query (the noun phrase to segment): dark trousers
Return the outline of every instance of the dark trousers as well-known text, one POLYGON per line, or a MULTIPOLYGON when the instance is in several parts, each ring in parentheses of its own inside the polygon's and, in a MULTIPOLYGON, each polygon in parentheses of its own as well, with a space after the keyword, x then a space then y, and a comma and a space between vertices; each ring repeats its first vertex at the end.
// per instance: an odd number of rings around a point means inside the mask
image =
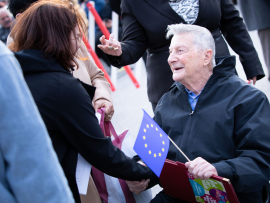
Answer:
POLYGON ((263 51, 264 59, 265 59, 265 63, 268 69, 268 79, 270 82, 270 28, 266 28, 268 29, 258 30, 258 34, 260 39, 263 51))
POLYGON ((154 112, 157 105, 157 103, 151 103, 153 111, 154 112))
POLYGON ((162 190, 160 193, 155 196, 156 197, 149 202, 152 203, 189 203, 189 202, 176 198, 175 198, 171 196, 166 195, 162 190))

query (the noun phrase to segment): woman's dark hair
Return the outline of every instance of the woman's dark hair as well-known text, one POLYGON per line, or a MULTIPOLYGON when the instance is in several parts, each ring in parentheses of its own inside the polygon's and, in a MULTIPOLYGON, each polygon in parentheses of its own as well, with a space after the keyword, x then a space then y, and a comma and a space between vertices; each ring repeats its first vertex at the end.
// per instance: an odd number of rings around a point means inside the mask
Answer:
POLYGON ((84 29, 85 25, 81 16, 76 11, 72 5, 68 0, 42 0, 32 4, 25 12, 24 12, 18 17, 18 21, 12 30, 10 34, 14 41, 9 47, 12 51, 16 52, 27 49, 35 49, 43 51, 46 57, 52 57, 66 69, 68 70, 76 64, 78 66, 75 60, 75 54, 71 48, 71 33, 73 32, 75 37, 75 28, 77 25, 81 33, 84 29))

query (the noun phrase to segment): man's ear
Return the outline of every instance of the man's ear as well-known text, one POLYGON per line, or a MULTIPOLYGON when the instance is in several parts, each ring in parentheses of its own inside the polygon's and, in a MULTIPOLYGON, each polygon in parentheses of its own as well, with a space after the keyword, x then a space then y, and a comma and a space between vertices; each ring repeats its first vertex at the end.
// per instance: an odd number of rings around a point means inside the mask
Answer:
POLYGON ((18 13, 15 18, 17 21, 18 19, 21 14, 22 13, 18 13))
POLYGON ((208 64, 213 60, 211 60, 213 55, 213 51, 210 49, 206 50, 204 52, 204 66, 210 65, 208 64))

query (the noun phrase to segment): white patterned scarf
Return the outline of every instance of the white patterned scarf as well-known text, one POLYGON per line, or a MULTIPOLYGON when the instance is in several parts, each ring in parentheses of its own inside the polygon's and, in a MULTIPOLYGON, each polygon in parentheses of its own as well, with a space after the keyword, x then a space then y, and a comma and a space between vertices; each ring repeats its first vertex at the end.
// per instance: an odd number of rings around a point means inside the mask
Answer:
POLYGON ((199 10, 199 0, 169 0, 169 3, 172 8, 180 17, 184 19, 184 21, 188 24, 193 24, 196 20, 198 16, 199 10))

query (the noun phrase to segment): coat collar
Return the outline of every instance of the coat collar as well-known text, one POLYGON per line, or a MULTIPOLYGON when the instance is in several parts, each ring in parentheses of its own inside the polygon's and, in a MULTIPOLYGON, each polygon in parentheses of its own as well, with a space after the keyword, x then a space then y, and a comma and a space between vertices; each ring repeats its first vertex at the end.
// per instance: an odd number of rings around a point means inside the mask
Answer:
MULTIPOLYGON (((186 24, 186 23, 171 7, 168 2, 168 0, 143 0, 145 1, 156 10, 164 16, 176 22, 177 23, 182 23, 186 24)), ((207 2, 204 2, 207 0, 199 0, 199 11, 198 16, 194 24, 197 24, 203 15, 205 11, 206 5, 207 7, 207 2)))
POLYGON ((14 53, 22 68, 24 74, 42 72, 63 72, 68 74, 72 74, 70 72, 65 69, 58 63, 57 63, 55 59, 51 57, 45 57, 42 51, 38 50, 29 49, 27 50, 23 50, 19 52, 14 53))

